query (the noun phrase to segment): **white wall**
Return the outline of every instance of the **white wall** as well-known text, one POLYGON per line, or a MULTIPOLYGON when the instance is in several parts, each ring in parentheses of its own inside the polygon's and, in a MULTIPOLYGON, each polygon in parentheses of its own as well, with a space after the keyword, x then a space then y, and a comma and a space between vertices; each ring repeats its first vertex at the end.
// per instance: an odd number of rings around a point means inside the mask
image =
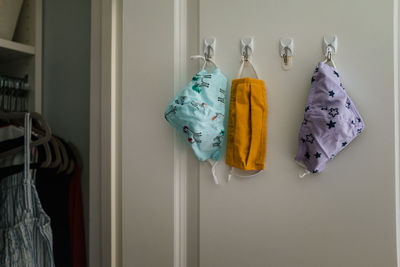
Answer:
POLYGON ((123 55, 122 124, 122 164, 123 176, 122 187, 123 201, 122 214, 123 266, 173 266, 173 208, 174 198, 173 175, 174 162, 173 155, 173 131, 165 121, 163 114, 166 103, 173 95, 174 72, 173 11, 174 5, 172 0, 137 0, 123 2, 123 55))
POLYGON ((57 0, 43 0, 43 85, 42 112, 52 129, 53 133, 73 143, 78 149, 83 161, 83 165, 81 181, 85 224, 85 233, 87 238, 88 232, 89 164, 89 107, 90 85, 90 42, 91 0, 83 0, 62 1, 57 0))
MULTIPOLYGON (((134 0, 124 1, 123 16, 123 104, 122 139, 123 161, 122 212, 123 266, 173 266, 174 224, 174 172, 174 165, 180 159, 174 156, 173 131, 163 118, 164 109, 178 87, 174 80, 175 69, 174 37, 181 34, 189 36, 187 44, 189 52, 195 53, 200 40, 207 35, 217 37, 216 60, 230 80, 235 75, 239 66, 239 37, 251 35, 255 38, 255 64, 266 83, 269 108, 267 166, 265 174, 249 180, 235 179, 229 184, 214 185, 208 165, 198 165, 192 162, 193 156, 189 153, 188 202, 188 266, 224 266, 321 267, 396 266, 395 161, 395 133, 393 25, 393 2, 389 0, 381 1, 316 1, 208 0, 190 1, 190 13, 188 32, 176 32, 175 7, 186 0, 152 1, 134 0), (294 162, 297 145, 297 135, 307 97, 312 72, 321 55, 322 35, 336 33, 339 38, 339 52, 335 59, 345 85, 367 124, 365 132, 331 162, 324 173, 300 181, 297 177, 300 170, 294 162), (278 39, 285 36, 295 37, 296 53, 293 70, 287 72, 282 71, 278 54, 278 39)), ((226 178, 226 167, 219 165, 219 175, 226 178)), ((187 73, 192 73, 198 64, 188 63, 187 73)))
MULTIPOLYGON (((213 36, 217 38, 216 60, 224 72, 230 79, 234 78, 239 67, 239 39, 244 36, 253 36, 255 40, 254 61, 260 75, 266 82, 268 103, 267 155, 265 172, 253 179, 235 179, 218 187, 214 185, 207 165, 201 166, 200 189, 200 266, 238 267, 243 266, 294 266, 298 267, 339 266, 396 266, 395 166, 395 135, 394 84, 393 1, 329 0, 288 1, 234 0, 200 0, 200 37, 213 36), (365 131, 331 161, 322 173, 301 179, 296 178, 301 170, 294 161, 297 148, 297 137, 309 91, 311 75, 322 54, 322 35, 333 33, 338 36, 338 53, 334 58, 343 83, 364 119, 366 126, 365 131), (289 71, 282 71, 278 48, 279 38, 289 36, 295 39, 294 68, 289 71)), ((227 177, 226 166, 219 168, 221 177, 227 177)))

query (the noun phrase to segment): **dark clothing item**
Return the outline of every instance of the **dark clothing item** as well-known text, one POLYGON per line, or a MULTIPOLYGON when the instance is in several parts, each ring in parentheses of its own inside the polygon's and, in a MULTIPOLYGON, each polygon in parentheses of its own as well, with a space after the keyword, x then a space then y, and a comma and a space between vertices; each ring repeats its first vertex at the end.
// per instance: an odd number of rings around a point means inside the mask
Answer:
POLYGON ((69 221, 71 240, 71 250, 73 266, 76 267, 86 267, 85 235, 84 230, 83 210, 80 177, 80 170, 75 163, 75 168, 73 176, 70 183, 69 198, 69 221))
POLYGON ((24 142, 24 136, 19 137, 14 139, 5 140, 0 142, 0 152, 7 151, 11 149, 13 149, 20 146, 23 146, 24 142))
MULTIPOLYGON (((37 151, 39 155, 37 163, 31 163, 31 169, 37 169, 36 178, 36 187, 40 201, 44 210, 50 218, 53 231, 53 240, 54 262, 57 267, 86 267, 85 236, 84 229, 81 186, 80 181, 80 171, 77 163, 73 172, 69 175, 65 173, 57 173, 59 168, 39 168, 45 159, 45 152, 43 146, 38 146, 37 151)), ((0 142, 0 151, 5 151, 24 145, 24 138, 20 137, 13 139, 5 140, 0 142)), ((0 168, 0 180, 9 176, 23 171, 24 164, 0 168)), ((66 148, 70 159, 76 162, 72 152, 67 143, 61 140, 66 148)), ((55 159, 55 154, 52 146, 50 146, 53 159, 55 159)))
MULTIPOLYGON (((53 239, 54 259, 56 267, 73 267, 72 262, 70 244, 69 217, 68 210, 69 184, 72 176, 61 173, 57 173, 58 168, 38 168, 36 175, 36 186, 40 200, 45 211, 51 219, 51 226, 53 230, 53 239)), ((43 153, 40 153, 39 158, 43 158, 44 157, 43 153)))

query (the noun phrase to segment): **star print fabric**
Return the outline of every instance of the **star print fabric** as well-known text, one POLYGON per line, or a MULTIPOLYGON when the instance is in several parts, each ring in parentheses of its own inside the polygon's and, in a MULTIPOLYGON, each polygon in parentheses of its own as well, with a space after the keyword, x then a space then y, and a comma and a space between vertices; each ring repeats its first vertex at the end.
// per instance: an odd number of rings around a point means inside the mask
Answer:
POLYGON ((363 120, 354 104, 347 94, 340 80, 340 76, 337 70, 323 62, 320 62, 314 72, 311 82, 311 88, 304 114, 304 118, 299 133, 298 151, 295 160, 306 167, 311 173, 318 173, 325 169, 326 163, 333 158, 357 136, 362 132, 365 126, 363 120))

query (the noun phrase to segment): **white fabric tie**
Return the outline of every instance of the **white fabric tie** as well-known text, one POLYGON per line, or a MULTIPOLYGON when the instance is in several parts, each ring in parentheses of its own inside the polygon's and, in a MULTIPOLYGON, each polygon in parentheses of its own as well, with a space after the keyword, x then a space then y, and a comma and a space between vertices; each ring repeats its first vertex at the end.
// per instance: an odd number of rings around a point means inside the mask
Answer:
POLYGON ((252 67, 253 71, 255 74, 256 79, 260 79, 257 77, 259 77, 250 59, 247 59, 247 60, 242 56, 241 60, 241 64, 237 75, 237 78, 241 78, 242 73, 244 68, 245 63, 247 62, 252 67))
POLYGON ((30 159, 31 153, 30 149, 31 131, 31 124, 30 113, 26 113, 25 115, 24 122, 24 177, 30 181, 30 159))
POLYGON ((203 69, 204 69, 207 63, 207 62, 211 62, 214 66, 216 68, 218 68, 215 62, 216 61, 214 61, 210 58, 205 58, 204 56, 198 55, 194 55, 189 58, 191 59, 200 59, 204 61, 202 68, 203 69))
POLYGON ((216 167, 219 161, 214 161, 210 159, 209 159, 206 161, 210 164, 211 168, 211 172, 213 176, 215 184, 219 185, 219 181, 216 173, 216 167))
POLYGON ((303 178, 311 173, 309 170, 307 170, 306 166, 302 163, 296 160, 295 162, 305 170, 297 176, 301 179, 302 178, 303 178))
POLYGON ((230 167, 230 169, 228 177, 228 183, 231 179, 233 175, 234 176, 244 178, 250 178, 258 175, 263 172, 263 170, 259 170, 255 173, 250 175, 244 175, 234 174, 233 171, 234 168, 232 167, 230 167))
POLYGON ((298 175, 300 179, 305 177, 306 176, 310 174, 310 171, 309 171, 305 169, 306 170, 302 173, 298 175))

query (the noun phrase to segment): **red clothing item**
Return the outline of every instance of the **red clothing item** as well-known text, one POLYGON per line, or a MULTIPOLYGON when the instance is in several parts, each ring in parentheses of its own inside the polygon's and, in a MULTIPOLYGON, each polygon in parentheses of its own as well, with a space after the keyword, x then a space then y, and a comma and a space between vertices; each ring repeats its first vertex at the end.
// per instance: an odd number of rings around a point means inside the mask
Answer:
POLYGON ((83 210, 82 201, 82 196, 80 180, 80 172, 79 167, 75 164, 74 174, 70 182, 69 191, 69 220, 70 236, 71 252, 73 267, 86 267, 85 235, 84 230, 83 210))

